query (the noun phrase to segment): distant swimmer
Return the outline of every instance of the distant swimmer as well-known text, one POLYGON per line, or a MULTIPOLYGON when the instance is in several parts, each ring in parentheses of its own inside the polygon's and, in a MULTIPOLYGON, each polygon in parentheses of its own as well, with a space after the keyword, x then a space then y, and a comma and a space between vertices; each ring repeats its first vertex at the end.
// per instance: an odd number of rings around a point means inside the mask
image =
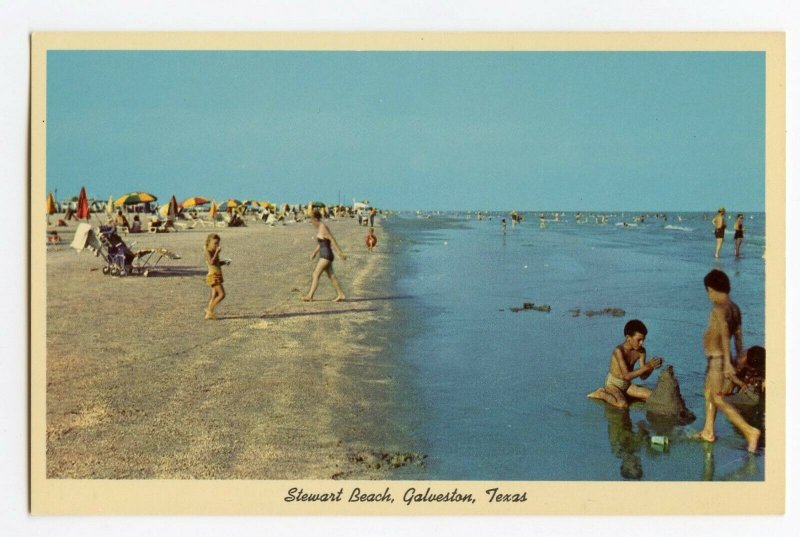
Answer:
POLYGON ((708 321, 708 326, 703 336, 703 349, 707 359, 706 377, 704 391, 706 414, 704 429, 695 436, 707 442, 715 442, 715 421, 717 409, 721 410, 727 418, 745 437, 748 451, 752 452, 756 450, 761 431, 747 423, 738 411, 724 399, 727 386, 733 383, 741 388, 745 384, 736 376, 731 351, 731 339, 733 337, 737 359, 742 355, 742 326, 740 309, 730 298, 730 280, 724 272, 714 269, 704 277, 704 283, 712 308, 708 321))
POLYGON ((506 223, 506 219, 504 218, 503 217, 501 222, 502 226, 502 231, 505 236, 507 224, 506 223))
POLYGON ((714 227, 714 234, 716 241, 715 258, 719 258, 720 251, 723 243, 726 227, 725 218, 725 208, 721 207, 718 211, 714 218, 711 220, 714 227))
POLYGON ((744 217, 742 213, 738 213, 734 226, 734 254, 737 259, 740 255, 740 250, 744 235, 744 230, 743 221, 744 217))
POLYGON ((628 397, 640 400, 646 400, 652 393, 650 389, 640 385, 632 384, 632 380, 636 378, 647 379, 653 371, 662 365, 663 359, 659 357, 654 357, 650 360, 646 361, 646 350, 643 346, 647 333, 647 327, 639 320, 635 319, 627 322, 624 328, 625 341, 616 347, 612 352, 608 375, 604 386, 587 395, 588 398, 600 399, 617 408, 625 408, 629 406, 628 397))

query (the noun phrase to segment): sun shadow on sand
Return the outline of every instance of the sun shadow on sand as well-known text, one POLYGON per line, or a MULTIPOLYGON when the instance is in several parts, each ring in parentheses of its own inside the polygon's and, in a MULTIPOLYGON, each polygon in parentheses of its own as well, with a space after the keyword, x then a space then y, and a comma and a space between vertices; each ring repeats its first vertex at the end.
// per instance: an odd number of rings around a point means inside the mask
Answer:
POLYGON ((169 277, 192 276, 198 276, 205 275, 208 271, 189 266, 163 266, 159 265, 148 269, 150 270, 148 277, 169 277))
POLYGON ((305 311, 287 312, 250 315, 242 315, 238 316, 234 315, 219 317, 221 319, 280 319, 296 317, 314 316, 343 314, 369 312, 374 312, 379 310, 376 308, 352 308, 348 309, 315 311, 305 311))

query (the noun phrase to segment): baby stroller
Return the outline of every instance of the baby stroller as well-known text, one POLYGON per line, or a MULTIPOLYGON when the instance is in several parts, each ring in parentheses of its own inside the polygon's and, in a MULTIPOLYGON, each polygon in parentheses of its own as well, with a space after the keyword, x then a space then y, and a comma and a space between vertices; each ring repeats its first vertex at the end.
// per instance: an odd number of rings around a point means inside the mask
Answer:
POLYGON ((103 274, 110 274, 113 276, 126 276, 133 272, 133 261, 135 256, 117 233, 115 226, 102 225, 98 228, 100 241, 103 247, 101 252, 106 262, 106 266, 102 268, 103 274))

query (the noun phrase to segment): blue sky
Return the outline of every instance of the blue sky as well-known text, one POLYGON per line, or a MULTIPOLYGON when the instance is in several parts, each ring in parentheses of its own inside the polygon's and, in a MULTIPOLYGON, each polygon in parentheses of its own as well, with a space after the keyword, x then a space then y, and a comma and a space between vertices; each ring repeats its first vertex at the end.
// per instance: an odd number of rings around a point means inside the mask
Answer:
POLYGON ((267 199, 274 202, 340 201, 368 198, 378 206, 397 209, 576 210, 714 210, 721 205, 748 212, 764 210, 764 54, 756 52, 532 52, 273 52, 143 51, 52 51, 48 53, 47 94, 47 187, 63 198, 76 195, 83 184, 91 196, 102 199, 144 189, 162 198, 195 196, 267 199))

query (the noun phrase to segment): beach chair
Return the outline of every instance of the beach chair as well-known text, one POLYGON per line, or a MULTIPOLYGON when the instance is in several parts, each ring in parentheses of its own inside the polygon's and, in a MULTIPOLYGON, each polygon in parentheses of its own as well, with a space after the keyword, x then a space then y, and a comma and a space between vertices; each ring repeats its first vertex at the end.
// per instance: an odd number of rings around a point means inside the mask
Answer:
POLYGON ((205 220, 194 215, 190 214, 188 218, 190 222, 189 226, 188 224, 188 229, 193 229, 198 226, 202 227, 206 227, 206 223, 205 220))

